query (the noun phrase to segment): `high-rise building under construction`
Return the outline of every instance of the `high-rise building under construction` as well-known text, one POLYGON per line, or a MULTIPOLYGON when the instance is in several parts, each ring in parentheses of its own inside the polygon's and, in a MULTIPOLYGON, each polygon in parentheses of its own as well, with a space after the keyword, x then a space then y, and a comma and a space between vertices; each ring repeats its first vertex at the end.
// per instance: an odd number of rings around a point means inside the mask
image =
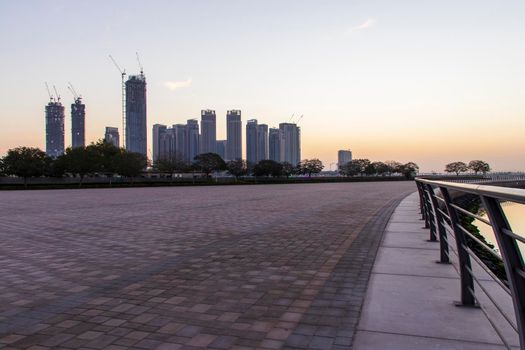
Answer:
POLYGON ((45 108, 46 128, 46 154, 51 157, 56 158, 64 153, 64 118, 65 120, 64 108, 59 99, 55 100, 52 98, 45 108))
POLYGON ((85 146, 85 104, 83 104, 81 98, 77 97, 71 105, 71 110, 72 144, 72 148, 81 147, 85 146))
POLYGON ((131 75, 125 84, 126 95, 125 140, 125 146, 128 151, 140 153, 147 157, 147 126, 146 81, 144 74, 138 75, 131 75))
POLYGON ((282 161, 290 163, 294 166, 298 165, 301 160, 300 128, 296 124, 292 123, 282 123, 278 125, 282 134, 283 152, 282 161))

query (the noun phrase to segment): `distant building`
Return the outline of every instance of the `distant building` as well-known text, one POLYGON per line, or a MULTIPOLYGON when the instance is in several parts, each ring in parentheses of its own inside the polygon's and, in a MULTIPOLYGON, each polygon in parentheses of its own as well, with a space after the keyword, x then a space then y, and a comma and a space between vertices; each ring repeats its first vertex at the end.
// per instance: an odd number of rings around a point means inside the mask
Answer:
POLYGON ((301 161, 301 153, 300 132, 300 128, 296 124, 290 123, 282 123, 278 125, 282 134, 283 150, 283 154, 282 161, 287 162, 295 166, 301 161))
POLYGON ((188 159, 191 163, 194 159, 200 152, 199 140, 200 140, 199 130, 199 126, 198 121, 194 119, 187 120, 186 137, 187 147, 188 159))
POLYGON ((159 134, 159 148, 157 161, 164 159, 169 159, 175 156, 176 150, 175 143, 176 145, 176 140, 173 128, 167 128, 159 134))
POLYGON ((125 84, 126 94, 126 113, 125 146, 128 151, 140 153, 147 157, 147 119, 146 96, 146 82, 144 74, 138 75, 131 75, 125 84))
POLYGON ((283 160, 284 154, 282 135, 281 129, 276 128, 269 128, 269 159, 281 163, 283 160))
POLYGON ((269 150, 268 143, 268 125, 264 124, 260 124, 258 125, 257 126, 257 162, 269 159, 268 154, 269 150))
POLYGON ((58 101, 51 100, 45 108, 46 130, 46 154, 51 157, 56 158, 64 153, 64 120, 65 118, 63 105, 58 101))
POLYGON ((216 147, 217 151, 216 153, 224 160, 226 160, 227 148, 227 140, 219 140, 217 141, 217 145, 216 147))
POLYGON ((242 159, 242 129, 241 110, 231 110, 227 112, 227 144, 226 149, 225 160, 231 160, 242 159))
POLYGON ((186 141, 187 133, 187 126, 184 124, 177 124, 173 126, 174 144, 174 148, 175 156, 186 162, 189 161, 189 158, 187 150, 187 139, 186 141))
POLYGON ((247 121, 246 128, 246 161, 250 164, 257 164, 257 144, 258 146, 257 139, 257 119, 252 119, 247 121))
POLYGON ((116 147, 120 147, 119 137, 119 132, 117 127, 106 127, 105 130, 105 135, 104 139, 107 143, 111 143, 112 144, 116 147))
POLYGON ((201 110, 201 126, 200 149, 200 153, 217 153, 216 146, 216 115, 214 110, 201 110))
POLYGON ((83 104, 81 98, 79 97, 74 99, 76 100, 71 105, 71 114, 72 136, 72 148, 81 147, 85 146, 85 104, 83 104))
POLYGON ((166 131, 167 127, 166 125, 158 124, 154 124, 152 130, 152 152, 153 162, 155 162, 159 159, 160 143, 160 136, 166 131))
POLYGON ((339 150, 338 153, 338 164, 337 164, 339 169, 348 163, 352 161, 352 151, 350 150, 339 150))

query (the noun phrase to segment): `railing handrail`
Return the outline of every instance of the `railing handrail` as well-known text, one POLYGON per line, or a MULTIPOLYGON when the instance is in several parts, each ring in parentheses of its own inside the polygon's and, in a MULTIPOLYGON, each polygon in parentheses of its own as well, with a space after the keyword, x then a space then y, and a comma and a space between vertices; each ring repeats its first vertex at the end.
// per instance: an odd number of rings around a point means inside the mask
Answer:
MULTIPOLYGON (((513 232, 501 205, 503 201, 525 204, 525 190, 499 186, 426 179, 417 176, 416 182, 420 198, 420 203, 422 216, 425 221, 425 227, 430 228, 430 241, 436 241, 439 233, 441 263, 450 263, 449 257, 447 232, 454 237, 456 245, 456 253, 461 284, 461 305, 468 306, 474 306, 479 305, 505 346, 511 350, 510 345, 489 315, 484 306, 479 304, 479 300, 474 291, 474 281, 483 290, 496 308, 510 325, 517 331, 521 350, 525 350, 525 264, 517 242, 525 242, 525 238, 513 232), (499 307, 474 275, 471 265, 471 257, 511 296, 516 320, 516 325, 512 322, 511 318, 499 307), (483 221, 492 228, 501 254, 501 257, 493 251, 484 243, 468 231, 463 225, 462 215, 483 221), (493 273, 489 271, 486 262, 481 260, 469 246, 467 238, 477 243, 482 249, 487 250, 504 264, 507 286, 493 273), (487 213, 488 221, 454 203, 461 194, 467 194, 472 195, 479 200, 487 213), (457 192, 452 197, 450 190, 457 192), (435 191, 439 189, 440 195, 435 191), (445 205, 445 211, 441 210, 445 205)), ((511 180, 503 183, 511 183, 516 182, 511 180)), ((502 180, 496 182, 502 185, 502 180)))
MULTIPOLYGON (((514 202, 521 204, 525 204, 525 189, 512 188, 506 187, 487 185, 460 183, 438 180, 430 180, 417 177, 416 181, 441 187, 446 187, 449 189, 453 189, 468 193, 487 196, 514 202)), ((512 180, 508 181, 512 183, 512 180)))

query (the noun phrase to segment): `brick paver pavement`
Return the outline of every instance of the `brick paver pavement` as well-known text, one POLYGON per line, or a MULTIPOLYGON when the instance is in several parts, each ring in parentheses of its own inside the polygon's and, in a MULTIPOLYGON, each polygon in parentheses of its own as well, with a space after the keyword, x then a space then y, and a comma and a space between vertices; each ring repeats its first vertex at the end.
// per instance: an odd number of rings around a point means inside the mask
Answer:
POLYGON ((261 349, 301 348, 336 349, 348 348, 351 343, 370 271, 385 222, 396 203, 415 188, 411 182, 368 183, 110 189, 0 192, 0 348, 11 349, 261 349))

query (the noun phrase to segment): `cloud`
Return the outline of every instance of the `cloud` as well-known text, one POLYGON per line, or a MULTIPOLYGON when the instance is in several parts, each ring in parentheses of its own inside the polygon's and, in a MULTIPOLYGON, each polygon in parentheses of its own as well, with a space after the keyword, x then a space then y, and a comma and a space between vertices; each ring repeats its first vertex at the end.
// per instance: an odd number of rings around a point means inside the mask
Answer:
POLYGON ((375 19, 367 19, 362 23, 357 26, 350 28, 351 29, 347 32, 350 33, 351 33, 364 30, 370 28, 375 25, 376 21, 375 19))
POLYGON ((190 78, 186 79, 188 80, 182 81, 167 81, 162 84, 168 89, 172 91, 174 91, 181 88, 189 87, 192 83, 192 79, 190 78))

